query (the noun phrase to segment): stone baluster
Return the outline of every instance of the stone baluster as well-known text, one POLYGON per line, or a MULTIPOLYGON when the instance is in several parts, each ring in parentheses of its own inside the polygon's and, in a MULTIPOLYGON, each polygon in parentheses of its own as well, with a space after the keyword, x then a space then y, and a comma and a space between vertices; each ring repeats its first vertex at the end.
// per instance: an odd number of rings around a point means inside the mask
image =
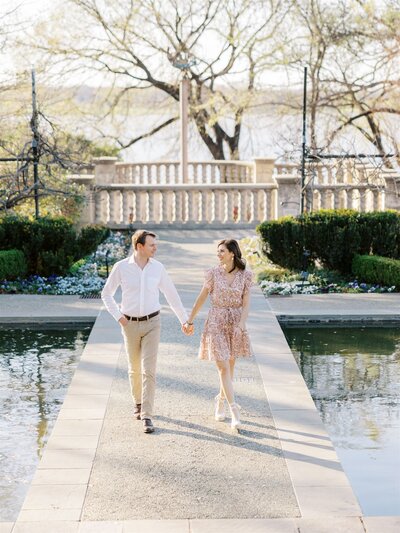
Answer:
POLYGON ((372 211, 378 211, 381 209, 380 202, 380 192, 378 189, 374 189, 373 191, 372 189, 372 211))
POLYGON ((322 189, 320 190, 321 200, 321 209, 327 209, 328 207, 328 190, 326 189, 322 189))
POLYGON ((307 188, 305 194, 305 211, 310 212, 311 212, 314 210, 313 199, 313 191, 311 188, 307 188))
POLYGON ((359 189, 360 201, 359 208, 360 212, 364 212, 366 211, 367 199, 367 193, 366 189, 361 189, 360 191, 359 189))
POLYGON ((213 184, 220 183, 221 181, 220 176, 219 178, 218 168, 216 164, 211 164, 210 167, 210 173, 211 183, 213 184))
POLYGON ((120 212, 119 205, 120 191, 115 190, 111 190, 109 194, 109 220, 111 224, 118 224, 120 221, 120 212))
POLYGON ((155 198, 155 194, 159 191, 155 191, 154 189, 150 189, 146 191, 146 195, 148 200, 148 216, 146 220, 146 221, 150 223, 154 223, 156 221, 155 210, 155 203, 156 205, 155 198))
POLYGON ((135 190, 135 213, 134 217, 137 222, 142 222, 143 220, 143 215, 141 205, 141 200, 142 194, 139 190, 135 190))
POLYGON ((248 222, 247 213, 247 191, 245 190, 240 190, 239 194, 239 198, 240 202, 239 205, 239 209, 238 222, 239 222, 243 223, 248 222))
POLYGON ((353 189, 347 189, 345 190, 346 196, 346 208, 349 209, 353 209, 353 189))
POLYGON ((257 222, 256 223, 260 221, 260 215, 259 196, 258 192, 260 191, 256 190, 251 191, 251 192, 253 207, 253 222, 257 222))
POLYGON ((339 209, 340 207, 340 191, 338 190, 332 190, 333 200, 333 208, 335 209, 339 209))
POLYGON ((228 192, 227 190, 227 210, 226 217, 225 221, 228 223, 232 223, 234 220, 234 210, 235 204, 234 199, 236 195, 236 191, 229 190, 228 192))
POLYGON ((174 194, 175 194, 175 213, 174 211, 175 216, 174 221, 181 223, 182 221, 182 191, 178 190, 176 190, 174 194))
POLYGON ((127 190, 123 190, 122 193, 122 223, 127 224, 131 223, 132 219, 131 210, 131 192, 127 190))
POLYGON ((278 217, 278 189, 272 189, 269 193, 269 212, 267 215, 266 219, 268 219, 268 214, 270 220, 276 220, 278 217))
POLYGON ((208 192, 203 190, 200 197, 201 199, 201 209, 200 214, 201 212, 200 218, 200 222, 204 223, 208 221, 207 214, 207 210, 208 204, 207 202, 208 192))
POLYGON ((106 202, 106 198, 108 195, 106 191, 99 190, 95 192, 95 224, 107 224, 107 219, 105 206, 106 202))

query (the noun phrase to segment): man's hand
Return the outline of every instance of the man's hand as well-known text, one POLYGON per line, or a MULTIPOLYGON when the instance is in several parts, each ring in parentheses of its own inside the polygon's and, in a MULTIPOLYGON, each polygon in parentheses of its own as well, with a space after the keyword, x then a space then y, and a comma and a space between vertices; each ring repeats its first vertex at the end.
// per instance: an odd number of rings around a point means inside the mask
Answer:
POLYGON ((129 323, 128 319, 124 316, 123 316, 119 319, 119 323, 124 327, 129 323))
POLYGON ((186 322, 182 325, 182 331, 185 335, 189 336, 193 335, 194 331, 194 325, 186 322))

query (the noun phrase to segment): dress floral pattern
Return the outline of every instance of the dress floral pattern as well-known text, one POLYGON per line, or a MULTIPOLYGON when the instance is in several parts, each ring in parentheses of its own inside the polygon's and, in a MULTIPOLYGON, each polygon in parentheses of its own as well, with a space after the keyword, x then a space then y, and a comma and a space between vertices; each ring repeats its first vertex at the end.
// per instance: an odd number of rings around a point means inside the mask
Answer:
POLYGON ((241 357, 251 357, 251 350, 249 337, 247 331, 240 330, 237 326, 241 317, 244 295, 250 288, 252 284, 252 273, 248 270, 238 270, 229 286, 223 267, 218 266, 206 271, 205 280, 205 285, 208 289, 211 301, 211 307, 209 311, 201 338, 199 353, 199 358, 203 360, 220 361, 241 357))

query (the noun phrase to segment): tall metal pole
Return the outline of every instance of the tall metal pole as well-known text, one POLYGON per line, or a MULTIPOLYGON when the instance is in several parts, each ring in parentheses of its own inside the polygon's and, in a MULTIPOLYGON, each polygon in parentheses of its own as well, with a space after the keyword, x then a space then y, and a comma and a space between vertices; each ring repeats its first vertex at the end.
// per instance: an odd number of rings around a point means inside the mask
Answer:
POLYGON ((39 159, 38 149, 39 143, 39 137, 37 119, 36 91, 35 71, 36 70, 32 69, 32 110, 31 129, 33 134, 32 143, 33 164, 34 186, 35 215, 35 218, 39 218, 39 195, 38 191, 39 183, 38 169, 39 159))
POLYGON ((302 150, 301 173, 301 188, 300 209, 300 213, 303 214, 305 205, 305 172, 306 146, 306 130, 307 92, 307 67, 304 67, 303 97, 303 116, 302 139, 302 150))
POLYGON ((180 85, 180 108, 181 130, 181 147, 180 145, 181 152, 180 171, 181 183, 188 183, 188 106, 189 84, 189 80, 185 77, 184 73, 180 85))

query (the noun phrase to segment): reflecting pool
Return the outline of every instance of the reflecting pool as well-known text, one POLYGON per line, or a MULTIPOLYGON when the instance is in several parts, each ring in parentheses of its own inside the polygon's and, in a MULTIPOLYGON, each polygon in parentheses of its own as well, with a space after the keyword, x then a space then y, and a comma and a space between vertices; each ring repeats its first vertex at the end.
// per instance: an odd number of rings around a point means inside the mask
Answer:
POLYGON ((77 364, 91 330, 91 326, 78 326, 70 327, 56 326, 50 329, 37 329, 33 326, 13 328, 0 327, 0 521, 15 521, 41 455, 44 446, 48 438, 77 364))
POLYGON ((365 515, 400 515, 400 328, 370 327, 346 328, 321 327, 317 328, 283 327, 287 339, 348 477, 365 515))

